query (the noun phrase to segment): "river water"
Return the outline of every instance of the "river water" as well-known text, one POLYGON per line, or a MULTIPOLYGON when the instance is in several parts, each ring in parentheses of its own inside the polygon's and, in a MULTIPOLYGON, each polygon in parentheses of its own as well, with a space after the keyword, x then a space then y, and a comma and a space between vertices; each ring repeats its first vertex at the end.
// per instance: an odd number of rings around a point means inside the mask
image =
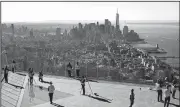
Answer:
MULTIPOLYGON (((154 45, 154 47, 158 43, 160 48, 164 48, 167 52, 166 54, 155 54, 153 55, 160 56, 174 56, 179 57, 179 41, 176 39, 179 39, 179 25, 175 24, 128 24, 128 26, 130 30, 132 29, 139 34, 140 38, 141 38, 145 39, 148 43, 154 45)), ((169 58, 165 61, 168 63, 174 66, 179 66, 179 58, 169 58)))

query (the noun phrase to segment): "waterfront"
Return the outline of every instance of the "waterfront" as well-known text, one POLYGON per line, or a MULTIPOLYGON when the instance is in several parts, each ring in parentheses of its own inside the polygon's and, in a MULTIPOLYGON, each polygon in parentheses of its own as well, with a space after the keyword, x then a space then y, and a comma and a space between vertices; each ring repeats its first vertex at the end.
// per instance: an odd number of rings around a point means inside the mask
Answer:
MULTIPOLYGON (((154 45, 154 47, 158 43, 160 48, 164 48, 167 52, 167 54, 155 54, 153 55, 160 56, 174 56, 179 57, 179 41, 177 40, 179 37, 179 26, 178 26, 175 24, 128 24, 128 25, 130 29, 134 29, 137 33, 138 31, 139 36, 144 39, 150 44, 154 45)), ((176 59, 168 58, 166 62, 173 65, 178 66, 179 62, 179 60, 177 57, 176 59)))

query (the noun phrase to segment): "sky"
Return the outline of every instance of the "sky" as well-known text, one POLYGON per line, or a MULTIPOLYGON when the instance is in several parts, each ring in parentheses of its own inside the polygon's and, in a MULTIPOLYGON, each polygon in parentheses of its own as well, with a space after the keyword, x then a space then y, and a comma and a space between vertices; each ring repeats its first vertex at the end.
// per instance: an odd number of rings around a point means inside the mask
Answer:
POLYGON ((2 21, 3 23, 14 22, 45 22, 52 21, 50 22, 57 21, 72 21, 76 20, 81 21, 88 21, 95 20, 99 21, 101 20, 108 19, 113 22, 114 21, 115 21, 117 9, 118 7, 119 19, 124 21, 129 20, 158 20, 163 21, 170 20, 175 20, 175 21, 179 20, 179 3, 177 2, 2 2, 1 7, 1 15, 2 21))

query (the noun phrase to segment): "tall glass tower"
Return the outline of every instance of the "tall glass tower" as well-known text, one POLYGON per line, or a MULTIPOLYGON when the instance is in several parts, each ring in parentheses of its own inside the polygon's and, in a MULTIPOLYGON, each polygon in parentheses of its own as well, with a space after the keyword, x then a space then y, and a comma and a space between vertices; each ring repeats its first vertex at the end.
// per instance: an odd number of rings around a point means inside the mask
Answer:
POLYGON ((116 30, 119 30, 119 17, 118 10, 117 8, 116 19, 116 30))

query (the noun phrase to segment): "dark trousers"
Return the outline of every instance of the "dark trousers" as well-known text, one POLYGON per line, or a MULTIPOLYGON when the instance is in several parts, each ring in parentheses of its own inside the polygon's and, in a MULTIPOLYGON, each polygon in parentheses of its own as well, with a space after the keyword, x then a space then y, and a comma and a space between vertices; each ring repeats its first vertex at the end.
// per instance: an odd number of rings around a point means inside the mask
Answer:
POLYGON ((82 85, 83 95, 85 95, 85 85, 82 85))
POLYGON ((162 90, 157 90, 158 95, 157 99, 159 101, 157 102, 162 101, 162 90))
POLYGON ((15 68, 12 68, 12 72, 14 73, 15 72, 15 68))
POLYGON ((52 104, 53 97, 53 93, 49 93, 50 103, 52 104))
POLYGON ((68 70, 68 76, 71 77, 71 70, 68 70))
POLYGON ((175 98, 175 96, 176 90, 173 90, 172 95, 173 98, 175 98))
POLYGON ((77 68, 76 73, 77 77, 81 76, 80 75, 79 72, 80 74, 80 70, 78 69, 77 68))
POLYGON ((134 100, 130 100, 130 106, 128 107, 132 107, 134 103, 134 100))
POLYGON ((167 104, 167 107, 169 107, 170 97, 171 96, 165 98, 164 107, 166 107, 167 104))
POLYGON ((33 77, 30 77, 30 84, 33 84, 33 77))
POLYGON ((4 74, 4 78, 6 83, 8 83, 8 74, 4 74))

